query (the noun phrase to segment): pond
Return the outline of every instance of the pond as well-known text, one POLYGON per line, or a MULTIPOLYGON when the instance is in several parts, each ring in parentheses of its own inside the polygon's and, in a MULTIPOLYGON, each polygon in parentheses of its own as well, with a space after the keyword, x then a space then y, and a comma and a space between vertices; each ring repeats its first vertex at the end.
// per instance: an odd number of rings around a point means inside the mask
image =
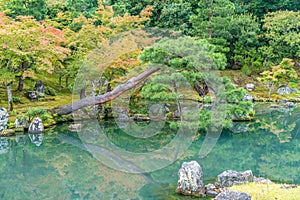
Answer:
MULTIPOLYGON (((141 122, 137 124, 115 123, 114 121, 88 122, 89 128, 78 133, 70 132, 67 124, 54 127, 46 131, 45 135, 21 135, 14 138, 0 138, 0 199, 121 199, 191 199, 187 197, 182 197, 175 194, 177 179, 177 172, 183 161, 197 160, 203 168, 205 183, 213 182, 215 177, 222 172, 229 169, 240 171, 251 169, 256 176, 262 176, 278 182, 284 182, 300 184, 300 134, 299 109, 269 108, 265 105, 256 106, 256 120, 252 122, 235 122, 233 127, 229 129, 223 129, 222 134, 210 152, 204 157, 199 158, 199 150, 205 139, 205 134, 198 134, 190 145, 183 136, 178 138, 175 131, 169 128, 168 124, 164 124, 157 133, 148 137, 135 137, 134 132, 142 135, 148 131, 149 122, 141 122), (171 148, 163 148, 177 140, 188 143, 187 149, 174 142, 178 146, 173 153, 171 148), (132 135, 127 134, 129 130, 137 129, 137 131, 132 131, 132 135), (152 152, 160 152, 156 154, 152 152)), ((156 124, 157 128, 162 124, 156 124)))

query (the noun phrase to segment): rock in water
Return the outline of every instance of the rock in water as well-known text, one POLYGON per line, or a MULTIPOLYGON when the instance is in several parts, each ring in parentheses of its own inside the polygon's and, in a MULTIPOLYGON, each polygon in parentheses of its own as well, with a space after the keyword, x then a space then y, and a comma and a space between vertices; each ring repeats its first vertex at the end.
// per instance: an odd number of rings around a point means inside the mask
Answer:
POLYGON ((8 113, 6 109, 4 108, 0 108, 0 132, 1 132, 7 128, 8 118, 8 113))
POLYGON ((178 172, 179 179, 178 182, 178 186, 176 190, 176 193, 185 195, 200 196, 200 197, 205 196, 205 187, 203 183, 203 175, 201 166, 195 161, 190 161, 192 162, 184 162, 178 172))
POLYGON ((251 200, 251 196, 248 194, 247 193, 228 190, 229 191, 225 191, 219 194, 214 200, 251 200))
POLYGON ((40 133, 44 131, 44 127, 42 121, 38 116, 34 121, 32 121, 29 127, 28 132, 33 133, 40 133))
POLYGON ((237 172, 232 170, 228 170, 218 175, 217 180, 218 178, 218 184, 223 187, 230 187, 237 184, 244 184, 249 182, 253 182, 253 175, 251 170, 248 170, 244 172, 237 172))
POLYGON ((82 126, 81 124, 72 124, 68 126, 68 129, 71 131, 76 132, 81 130, 82 126))
POLYGON ((40 79, 35 85, 35 91, 38 92, 38 96, 43 97, 45 96, 45 89, 44 84, 40 79))

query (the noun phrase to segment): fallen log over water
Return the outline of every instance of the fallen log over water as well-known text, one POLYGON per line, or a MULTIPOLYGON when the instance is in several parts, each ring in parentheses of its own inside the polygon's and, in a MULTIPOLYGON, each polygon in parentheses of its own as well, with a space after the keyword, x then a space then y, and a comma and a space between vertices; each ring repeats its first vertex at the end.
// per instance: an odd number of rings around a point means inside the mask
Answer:
POLYGON ((94 97, 91 97, 79 100, 70 104, 65 105, 57 107, 52 110, 52 113, 60 115, 64 115, 69 114, 81 108, 88 106, 97 104, 101 104, 112 100, 116 98, 126 91, 131 89, 143 81, 148 77, 154 73, 160 70, 160 68, 150 68, 148 69, 137 76, 130 79, 126 82, 122 84, 119 85, 110 92, 105 93, 105 94, 94 97))

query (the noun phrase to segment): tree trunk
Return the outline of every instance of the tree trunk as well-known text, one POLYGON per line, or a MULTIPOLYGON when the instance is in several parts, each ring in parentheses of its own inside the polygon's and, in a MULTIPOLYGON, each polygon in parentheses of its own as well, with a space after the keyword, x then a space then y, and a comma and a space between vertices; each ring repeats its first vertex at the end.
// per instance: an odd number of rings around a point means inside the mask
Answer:
POLYGON ((81 100, 86 98, 86 89, 81 89, 80 92, 80 98, 81 100))
POLYGON ((23 76, 20 76, 18 86, 18 91, 23 91, 24 85, 24 80, 23 76))
POLYGON ((131 89, 135 87, 135 86, 143 81, 148 77, 159 70, 161 70, 158 68, 150 68, 137 76, 130 79, 125 83, 120 85, 119 85, 110 92, 94 97, 85 98, 73 103, 57 107, 52 110, 52 112, 57 114, 59 115, 63 115, 71 113, 83 107, 84 107, 97 104, 102 104, 106 102, 110 101, 116 98, 126 91, 131 89))
POLYGON ((25 70, 25 62, 22 62, 21 67, 21 75, 19 79, 18 90, 19 91, 23 91, 24 85, 24 81, 23 74, 25 70))
POLYGON ((67 74, 65 81, 65 87, 68 88, 69 86, 69 76, 67 74))
POLYGON ((58 84, 59 87, 59 91, 61 91, 62 87, 62 75, 59 75, 59 84, 58 82, 59 86, 58 84))
POLYGON ((13 109, 13 101, 11 89, 11 83, 7 83, 9 84, 6 84, 7 93, 8 101, 8 111, 12 111, 13 109))

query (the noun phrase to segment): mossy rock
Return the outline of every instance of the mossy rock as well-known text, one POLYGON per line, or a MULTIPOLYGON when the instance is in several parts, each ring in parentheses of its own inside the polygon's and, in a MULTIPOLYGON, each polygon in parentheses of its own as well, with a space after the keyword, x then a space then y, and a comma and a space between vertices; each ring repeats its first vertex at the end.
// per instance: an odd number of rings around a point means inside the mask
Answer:
POLYGON ((16 135, 15 134, 15 130, 11 129, 7 129, 3 131, 0 133, 1 138, 2 137, 8 137, 16 135))

